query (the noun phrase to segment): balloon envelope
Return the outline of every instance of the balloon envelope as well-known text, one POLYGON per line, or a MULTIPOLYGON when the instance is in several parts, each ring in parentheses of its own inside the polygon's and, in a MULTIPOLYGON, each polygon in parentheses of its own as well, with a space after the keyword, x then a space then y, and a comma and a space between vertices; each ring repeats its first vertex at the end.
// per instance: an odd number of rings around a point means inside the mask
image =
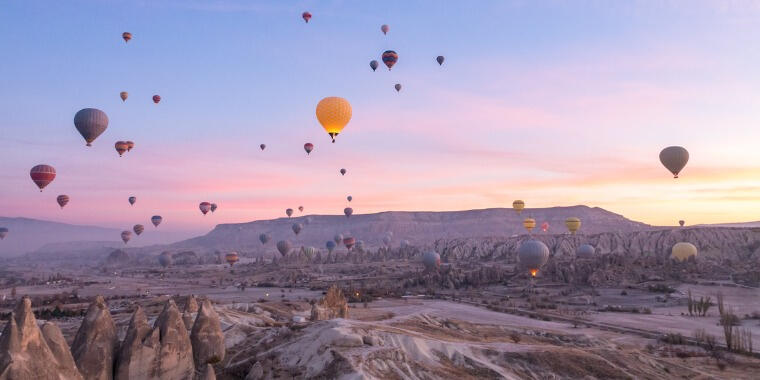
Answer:
POLYGON ((165 268, 171 265, 173 260, 171 253, 167 252, 162 252, 158 257, 158 261, 161 266, 165 268))
POLYGON ((87 146, 90 146, 93 141, 106 130, 109 120, 106 114, 100 110, 92 108, 86 108, 76 112, 74 119, 74 124, 76 128, 85 140, 87 146))
POLYGON ((347 196, 348 203, 349 202, 351 202, 353 198, 350 194, 349 196, 347 196))
POLYGON ((205 215, 210 211, 211 207, 211 203, 207 202, 202 202, 199 204, 199 208, 203 215, 205 215))
POLYGON ((436 60, 439 64, 439 65, 443 65, 441 64, 444 63, 445 57, 443 56, 438 56, 437 55, 436 60))
POLYGON ((340 171, 341 175, 345 175, 347 172, 348 171, 344 168, 341 168, 340 171))
POLYGON ((124 92, 120 92, 120 98, 123 100, 121 101, 126 101, 128 97, 128 92, 122 91, 124 92))
POLYGON ((126 152, 128 148, 128 144, 124 141, 117 141, 114 146, 116 150, 120 157, 126 152))
POLYGON ((215 211, 218 207, 216 203, 211 203, 210 208, 210 210, 213 214, 215 211))
POLYGON ((276 246, 279 252, 282 256, 286 256, 289 252, 291 249, 291 244, 288 240, 285 240, 277 242, 276 246))
POLYGON ((129 42, 132 38, 132 34, 129 32, 123 32, 122 37, 124 39, 125 43, 129 42))
POLYGON ((265 233, 261 233, 259 236, 259 240, 260 240, 262 244, 266 244, 271 240, 271 236, 265 233))
POLYGON ((515 200, 512 205, 513 208, 519 215, 525 207, 525 202, 521 200, 515 200))
POLYGON ((433 251, 429 251, 423 254, 422 261, 424 266, 427 271, 432 271, 437 270, 440 266, 440 256, 437 252, 433 251))
POLYGON ((395 84, 394 88, 395 88, 397 92, 401 92, 400 91, 402 87, 401 84, 395 84))
POLYGON ((125 244, 131 239, 132 233, 131 231, 126 230, 121 232, 121 238, 125 244))
POLYGON ((389 26, 385 24, 384 23, 381 27, 381 31, 382 31, 385 36, 389 30, 389 26))
POLYGON ((265 144, 260 144, 260 148, 262 151, 265 150, 266 146, 265 144))
POLYGON ((685 221, 683 220, 679 220, 679 222, 678 222, 681 227, 683 227, 685 225, 685 221))
POLYGON ((387 66, 389 70, 391 70, 398 60, 398 55, 395 51, 391 50, 386 50, 386 51, 382 53, 382 59, 383 63, 387 66))
POLYGON ((698 252, 697 248, 693 244, 686 242, 680 242, 675 244, 672 248, 671 253, 671 258, 680 262, 687 260, 691 257, 696 257, 698 252))
POLYGON ((307 11, 302 13, 302 17, 306 23, 308 23, 312 16, 310 12, 307 11))
POLYGON ((337 245, 341 244, 343 240, 343 235, 341 234, 337 234, 334 236, 334 240, 337 245))
POLYGON ((128 203, 129 201, 130 205, 134 205, 136 201, 136 197, 135 196, 130 196, 128 199, 128 203))
POLYGON ((157 95, 154 95, 152 98, 152 99, 155 104, 158 104, 161 100, 161 96, 157 95))
POLYGON ((575 234, 577 230, 581 227, 581 221, 579 218, 575 217, 568 217, 565 222, 566 226, 571 233, 571 234, 575 234))
POLYGON ((127 146, 127 150, 128 152, 132 150, 134 148, 135 144, 133 141, 126 141, 127 146))
POLYGON ((378 61, 374 60, 372 60, 369 65, 374 72, 378 67, 379 65, 378 61))
POLYGON ((689 159, 689 153, 685 148, 678 146, 670 146, 662 150, 659 155, 660 161, 674 176, 674 178, 678 178, 679 173, 686 165, 689 159))
POLYGON ((289 208, 287 209, 286 210, 286 215, 290 218, 293 213, 294 212, 293 209, 289 208))
POLYGON ((302 229, 303 227, 303 225, 299 223, 296 223, 292 225, 292 229, 295 234, 298 235, 302 229))
POLYGON ((330 240, 331 241, 327 241, 325 245, 328 250, 330 253, 335 249, 337 244, 334 241, 330 240))
POLYGON ((33 167, 30 171, 30 176, 32 180, 38 187, 41 191, 55 179, 56 175, 56 171, 52 166, 44 164, 40 164, 33 167))
POLYGON ((549 255, 549 249, 544 243, 536 240, 529 240, 522 243, 518 250, 518 259, 521 266, 525 269, 529 270, 532 276, 535 276, 541 267, 548 261, 549 255))
POLYGON ((351 237, 348 237, 343 239, 343 243, 345 247, 349 250, 351 250, 355 244, 355 238, 351 237))
POLYGON ((157 227, 162 221, 162 217, 158 215, 155 215, 151 217, 151 221, 154 226, 157 227))
POLYGON ((335 141, 335 137, 341 132, 351 119, 352 115, 352 109, 350 104, 346 99, 338 97, 326 97, 319 102, 316 108, 316 115, 318 120, 325 130, 330 136, 333 142, 335 141))
POLYGON ((144 230, 144 226, 140 224, 137 224, 133 226, 133 231, 139 236, 144 230))
POLYGON ((304 149, 308 155, 310 154, 314 147, 315 146, 311 143, 305 143, 304 145, 304 149))
POLYGON ((595 249, 592 245, 588 244, 583 244, 578 247, 576 251, 576 258, 581 259, 592 259, 595 254, 595 249))
POLYGON ((548 222, 544 222, 541 224, 541 228, 543 232, 547 232, 549 227, 549 226, 548 222))
POLYGON ((57 198, 57 202, 62 209, 67 203, 68 203, 70 199, 68 195, 59 195, 57 198))
POLYGON ((226 262, 231 266, 233 266, 239 259, 239 257, 237 253, 233 251, 226 254, 225 257, 226 262))
POLYGON ((347 216, 345 217, 350 217, 352 215, 353 211, 353 209, 349 207, 345 208, 344 209, 344 214, 347 216))

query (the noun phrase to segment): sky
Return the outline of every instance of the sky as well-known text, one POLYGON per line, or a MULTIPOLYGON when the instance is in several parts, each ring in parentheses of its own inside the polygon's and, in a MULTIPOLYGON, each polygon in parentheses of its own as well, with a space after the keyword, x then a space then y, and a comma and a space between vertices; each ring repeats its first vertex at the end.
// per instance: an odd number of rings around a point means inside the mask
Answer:
POLYGON ((244 0, 18 1, 0 0, 0 209, 0 214, 127 229, 135 223, 149 224, 150 215, 162 215, 166 232, 204 233, 219 224, 283 217, 285 208, 305 207, 304 214, 340 214, 352 194, 356 214, 393 210, 442 211, 511 206, 513 199, 524 199, 528 208, 584 204, 601 207, 638 221, 660 225, 753 221, 760 218, 760 2, 742 1, 379 1, 252 1, 244 0), (314 116, 317 102, 328 95, 346 98, 353 107, 353 119, 333 145, 314 116), (109 128, 88 149, 73 125, 74 113, 90 106, 109 115, 109 128), (686 146, 692 157, 677 181, 658 161, 659 151, 668 145, 686 146), (43 163, 55 166, 58 178, 41 193, 29 179, 29 168, 43 163), (388 48, 400 54, 393 71, 368 66, 388 48), (120 158, 112 147, 116 140, 134 140, 136 149, 120 158), (197 208, 200 201, 216 202, 220 209, 204 217, 197 208), (55 202, 57 194, 68 194, 72 200, 62 211, 55 202), (300 16, 307 9, 314 16, 307 25, 300 16), (314 142, 315 148, 308 158, 302 146, 314 142), (134 35, 128 44, 120 38, 126 30, 134 35), (139 199, 131 208, 126 200, 132 194, 139 199), (387 36, 380 32, 382 23, 391 26, 387 36), (447 58, 441 67, 434 60, 439 54, 447 58), (150 99, 155 93, 163 98, 157 106, 150 99), (126 103, 118 97, 121 91, 130 92, 126 103))

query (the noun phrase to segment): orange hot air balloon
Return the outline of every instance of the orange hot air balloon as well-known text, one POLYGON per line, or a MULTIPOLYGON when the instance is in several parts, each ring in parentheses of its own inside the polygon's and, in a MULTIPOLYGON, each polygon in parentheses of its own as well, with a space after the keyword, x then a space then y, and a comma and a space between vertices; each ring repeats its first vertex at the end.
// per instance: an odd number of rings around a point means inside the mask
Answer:
POLYGON ((128 43, 132 38, 132 34, 129 32, 123 32, 122 37, 124 39, 125 43, 128 43))
POLYGON ((161 96, 157 95, 154 95, 152 98, 152 99, 155 104, 158 104, 161 100, 161 96))
POLYGON ((227 253, 225 256, 225 259, 230 266, 232 266, 237 262, 239 261, 239 257, 237 253, 237 252, 232 251, 234 252, 227 253))
POLYGON ((124 141, 117 141, 115 144, 115 149, 119 155, 121 157, 128 149, 128 144, 124 141))
POLYGON ((523 222, 523 227, 529 232, 535 227, 536 223, 536 221, 532 218, 525 218, 523 222))
POLYGON ((69 201, 70 199, 68 195, 59 195, 57 198, 57 202, 61 208, 62 210, 64 207, 69 201))
POLYGON ((53 167, 49 165, 41 164, 33 167, 30 171, 30 177, 40 190, 40 192, 55 179, 56 175, 56 171, 53 167))
POLYGON ((331 137, 334 144, 335 138, 349 122, 352 116, 352 109, 350 104, 346 99, 338 97, 326 97, 319 102, 316 108, 316 115, 318 120, 325 130, 331 137))

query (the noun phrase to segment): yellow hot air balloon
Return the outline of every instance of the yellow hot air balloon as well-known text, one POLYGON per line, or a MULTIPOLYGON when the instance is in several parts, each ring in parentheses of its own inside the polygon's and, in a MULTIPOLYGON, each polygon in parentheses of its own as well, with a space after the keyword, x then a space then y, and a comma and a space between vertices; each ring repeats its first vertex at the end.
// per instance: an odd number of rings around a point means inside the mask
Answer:
POLYGON ((571 234, 575 234, 575 233, 581 226, 581 221, 579 218, 573 217, 568 217, 565 222, 566 226, 571 233, 571 234))
POLYGON ((326 97, 319 102, 316 108, 316 116, 319 122, 331 137, 334 144, 335 138, 349 122, 352 116, 352 109, 350 104, 346 99, 338 97, 326 97))
POLYGON ((520 200, 515 200, 512 205, 513 208, 519 215, 524 208, 525 208, 525 204, 524 201, 520 200))
POLYGON ((685 242, 679 242, 672 247, 671 254, 670 258, 681 262, 685 261, 692 257, 696 257, 697 253, 697 248, 693 244, 685 242))
POLYGON ((534 219, 530 218, 526 218, 523 222, 523 225, 525 229, 529 232, 536 226, 536 222, 534 219))

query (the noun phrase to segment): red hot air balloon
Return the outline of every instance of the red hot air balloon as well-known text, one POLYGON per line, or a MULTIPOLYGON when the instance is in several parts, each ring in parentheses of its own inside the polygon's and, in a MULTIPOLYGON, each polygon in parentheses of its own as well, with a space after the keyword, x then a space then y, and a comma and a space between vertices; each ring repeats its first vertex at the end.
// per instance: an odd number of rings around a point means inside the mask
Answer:
POLYGON ((307 143, 305 144, 304 145, 304 149, 306 152, 308 157, 309 154, 310 156, 311 151, 314 149, 314 145, 311 143, 307 143))
POLYGON ((128 43, 132 38, 132 34, 129 32, 123 32, 122 37, 124 39, 125 43, 128 43))
POLYGON ((161 100, 161 96, 157 95, 154 95, 152 98, 152 99, 155 104, 158 104, 161 100))
POLYGON ((205 215, 210 211, 211 207, 211 203, 207 202, 202 202, 199 204, 199 208, 201 212, 205 215))
POLYGON ((128 144, 124 141, 117 141, 115 144, 115 149, 119 155, 121 157, 128 149, 128 144))
POLYGON ((355 238, 351 237, 348 237, 343 239, 343 243, 345 247, 349 250, 351 250, 355 243, 355 238))
POLYGON ((302 17, 305 21, 307 24, 312 17, 312 16, 310 12, 307 11, 302 13, 302 17))
POLYGON ((391 50, 388 50, 382 53, 382 60, 384 64, 388 67, 389 71, 395 65, 398 60, 398 55, 395 51, 391 50))
POLYGON ((549 227, 549 226, 548 222, 544 222, 541 224, 541 228, 543 232, 547 232, 549 227))
POLYGON ((54 168, 49 165, 41 164, 33 167, 30 171, 30 176, 32 180, 39 188, 40 192, 49 184, 54 180, 56 176, 56 172, 54 168))
POLYGON ((57 202, 61 208, 62 210, 64 207, 69 201, 70 199, 68 195, 59 195, 57 198, 57 202))

